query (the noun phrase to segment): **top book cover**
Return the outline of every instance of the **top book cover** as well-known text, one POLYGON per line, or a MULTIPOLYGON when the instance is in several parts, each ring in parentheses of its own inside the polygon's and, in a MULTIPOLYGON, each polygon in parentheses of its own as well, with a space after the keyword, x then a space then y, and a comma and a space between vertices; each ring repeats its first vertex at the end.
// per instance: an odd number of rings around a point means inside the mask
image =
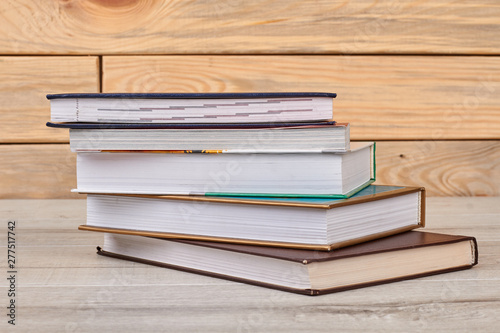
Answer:
POLYGON ((269 123, 315 121, 332 121, 333 99, 336 93, 306 92, 288 92, 286 93, 84 93, 50 94, 46 98, 50 100, 51 116, 51 122, 127 123, 269 123))

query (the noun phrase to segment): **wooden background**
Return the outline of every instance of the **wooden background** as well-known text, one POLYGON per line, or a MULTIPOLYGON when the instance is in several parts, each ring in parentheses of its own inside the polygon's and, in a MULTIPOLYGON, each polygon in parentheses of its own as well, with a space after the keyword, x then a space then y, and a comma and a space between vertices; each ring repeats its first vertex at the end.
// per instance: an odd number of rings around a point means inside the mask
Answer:
POLYGON ((76 186, 75 156, 69 150, 67 130, 45 128, 45 122, 49 120, 49 103, 44 97, 48 93, 84 92, 210 92, 305 91, 336 92, 334 120, 351 123, 353 140, 377 140, 377 183, 426 186, 429 196, 500 196, 500 4, 497 0, 465 1, 407 1, 403 0, 371 1, 311 1, 267 0, 243 1, 221 0, 208 1, 70 0, 61 1, 3 0, 0 6, 0 198, 70 198, 83 197, 69 192, 76 186))

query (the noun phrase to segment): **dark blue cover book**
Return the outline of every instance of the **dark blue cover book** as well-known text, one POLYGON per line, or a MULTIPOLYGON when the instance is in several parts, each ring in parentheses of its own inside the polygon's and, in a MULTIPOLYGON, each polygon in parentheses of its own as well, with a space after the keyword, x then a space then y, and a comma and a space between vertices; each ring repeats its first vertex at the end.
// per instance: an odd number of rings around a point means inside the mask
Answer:
POLYGON ((57 122, 133 123, 256 123, 324 121, 332 119, 332 113, 334 93, 296 92, 286 93, 130 93, 83 93, 51 94, 47 95, 51 105, 51 122, 57 122))
POLYGON ((64 99, 73 98, 95 98, 114 99, 118 98, 123 99, 236 99, 259 98, 276 98, 305 97, 309 98, 314 97, 323 97, 334 98, 338 95, 334 93, 316 92, 256 92, 254 93, 73 93, 51 94, 45 96, 50 100, 64 98, 64 99))

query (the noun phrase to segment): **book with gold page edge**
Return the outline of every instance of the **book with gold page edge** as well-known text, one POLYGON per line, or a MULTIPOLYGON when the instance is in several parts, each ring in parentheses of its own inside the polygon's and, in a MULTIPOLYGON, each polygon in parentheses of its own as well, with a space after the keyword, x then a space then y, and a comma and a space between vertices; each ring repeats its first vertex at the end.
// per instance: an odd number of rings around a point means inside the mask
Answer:
POLYGON ((198 241, 164 239, 129 235, 107 234, 102 248, 98 246, 98 254, 105 256, 200 274, 265 287, 312 296, 377 285, 467 269, 472 267, 478 263, 478 249, 475 237, 440 234, 417 231, 410 231, 403 233, 328 252, 236 244, 198 241))
POLYGON ((80 230, 169 238, 188 239, 221 242, 307 249, 328 251, 425 226, 425 189, 421 187, 412 187, 371 185, 347 199, 244 197, 228 196, 164 196, 87 193, 87 224, 79 226, 80 230))

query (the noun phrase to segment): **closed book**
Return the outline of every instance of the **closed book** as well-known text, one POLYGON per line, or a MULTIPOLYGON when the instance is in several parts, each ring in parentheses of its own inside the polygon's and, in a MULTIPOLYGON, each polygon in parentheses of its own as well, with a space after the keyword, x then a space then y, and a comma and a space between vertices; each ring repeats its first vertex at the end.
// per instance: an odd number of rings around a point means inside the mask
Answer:
POLYGON ((425 189, 420 187, 408 187, 372 185, 347 199, 233 197, 119 195, 87 194, 87 222, 78 228, 84 230, 158 237, 163 238, 176 238, 283 247, 322 250, 327 251, 425 226, 425 189))
POLYGON ((106 234, 103 247, 98 249, 98 253, 102 255, 180 270, 308 295, 318 295, 393 282, 466 269, 470 268, 478 263, 478 251, 475 237, 460 236, 414 231, 410 231, 396 235, 379 239, 329 252, 209 242, 171 240, 130 235, 106 234))
POLYGON ((339 152, 295 151, 259 153, 240 153, 229 151, 127 151, 77 152, 77 191, 82 192, 104 193, 208 195, 277 196, 307 196, 341 198, 348 197, 375 181, 375 144, 371 142, 352 142, 350 150, 339 152))
POLYGON ((51 116, 51 122, 87 122, 110 123, 258 123, 264 122, 269 123, 299 121, 319 121, 332 119, 333 99, 337 94, 329 93, 300 92, 294 93, 286 93, 139 93, 61 94, 50 94, 46 96, 50 100, 51 116))
POLYGON ((304 124, 293 124, 266 126, 257 126, 251 123, 246 126, 237 126, 230 124, 231 126, 212 125, 208 126, 173 126, 160 128, 156 125, 147 124, 124 127, 114 124, 91 126, 87 124, 83 127, 80 123, 59 125, 59 127, 69 127, 70 139, 70 147, 72 151, 135 150, 214 150, 226 152, 230 151, 239 153, 292 151, 296 152, 301 151, 310 152, 345 151, 350 149, 350 138, 349 123, 332 123, 304 124))

